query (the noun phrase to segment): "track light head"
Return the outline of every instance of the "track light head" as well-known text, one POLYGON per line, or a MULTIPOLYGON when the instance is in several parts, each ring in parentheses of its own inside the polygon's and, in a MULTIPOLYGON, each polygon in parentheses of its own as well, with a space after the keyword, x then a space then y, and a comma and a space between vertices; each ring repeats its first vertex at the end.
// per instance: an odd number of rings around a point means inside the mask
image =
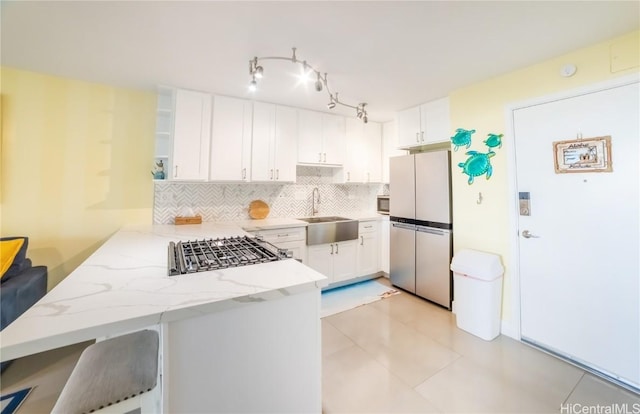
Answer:
POLYGON ((321 92, 323 89, 323 85, 321 77, 319 71, 317 74, 317 79, 315 83, 315 89, 317 92, 321 92))
POLYGON ((251 92, 255 92, 257 89, 257 83, 255 77, 256 76, 254 76, 251 81, 249 85, 249 91, 251 92))
POLYGON ((263 67, 261 66, 257 66, 255 69, 255 70, 254 74, 256 78, 261 79, 263 76, 263 67))
POLYGON ((333 101, 332 101, 328 103, 327 106, 328 109, 334 109, 336 105, 337 104, 333 101))
POLYGON ((368 116, 365 114, 362 119, 362 120, 365 124, 368 123, 368 116))

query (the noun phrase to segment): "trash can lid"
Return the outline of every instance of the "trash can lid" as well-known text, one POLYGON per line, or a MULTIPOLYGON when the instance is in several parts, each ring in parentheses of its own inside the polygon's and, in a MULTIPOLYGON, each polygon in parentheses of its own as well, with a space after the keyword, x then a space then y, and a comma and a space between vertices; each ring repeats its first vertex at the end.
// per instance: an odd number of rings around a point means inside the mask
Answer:
POLYGON ((469 249, 460 249, 454 256, 451 263, 451 270, 456 273, 464 274, 477 279, 488 281, 494 280, 502 276, 504 270, 499 256, 495 254, 469 249))

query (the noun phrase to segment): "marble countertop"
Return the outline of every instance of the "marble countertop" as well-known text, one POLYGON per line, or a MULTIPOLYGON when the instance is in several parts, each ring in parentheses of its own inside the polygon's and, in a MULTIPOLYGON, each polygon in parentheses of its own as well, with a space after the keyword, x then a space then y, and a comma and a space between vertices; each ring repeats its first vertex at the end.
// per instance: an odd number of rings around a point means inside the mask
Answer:
MULTIPOLYGON (((222 270, 167 277, 167 248, 170 241, 191 240, 207 237, 227 237, 248 234, 236 223, 204 223, 196 225, 154 225, 126 227, 116 233, 84 262, 37 303, 0 333, 0 360, 4 361, 96 338, 113 335, 154 325, 246 305, 254 301, 263 301, 322 287, 329 283, 326 277, 295 260, 286 260, 222 270)), ((276 220, 277 225, 282 225, 285 221, 276 220)))

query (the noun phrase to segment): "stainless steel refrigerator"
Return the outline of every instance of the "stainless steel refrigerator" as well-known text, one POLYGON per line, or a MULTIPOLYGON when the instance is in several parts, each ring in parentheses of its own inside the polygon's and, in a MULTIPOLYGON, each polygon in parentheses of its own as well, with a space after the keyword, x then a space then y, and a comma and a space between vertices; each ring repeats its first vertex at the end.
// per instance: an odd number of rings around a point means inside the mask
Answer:
POLYGON ((452 277, 450 269, 452 250, 452 233, 450 151, 443 150, 390 158, 390 219, 391 223, 390 242, 390 277, 392 284, 449 309, 453 300, 452 277))

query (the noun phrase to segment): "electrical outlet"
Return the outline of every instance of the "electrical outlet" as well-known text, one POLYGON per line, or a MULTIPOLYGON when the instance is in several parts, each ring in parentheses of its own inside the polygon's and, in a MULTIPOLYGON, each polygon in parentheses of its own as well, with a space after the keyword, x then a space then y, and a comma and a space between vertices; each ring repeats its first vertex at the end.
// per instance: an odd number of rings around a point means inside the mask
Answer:
POLYGON ((305 191, 301 189, 297 190, 296 189, 294 196, 295 200, 304 200, 308 197, 305 191))
POLYGON ((160 194, 159 195, 159 200, 164 203, 174 202, 174 194, 172 193, 162 193, 160 194))

